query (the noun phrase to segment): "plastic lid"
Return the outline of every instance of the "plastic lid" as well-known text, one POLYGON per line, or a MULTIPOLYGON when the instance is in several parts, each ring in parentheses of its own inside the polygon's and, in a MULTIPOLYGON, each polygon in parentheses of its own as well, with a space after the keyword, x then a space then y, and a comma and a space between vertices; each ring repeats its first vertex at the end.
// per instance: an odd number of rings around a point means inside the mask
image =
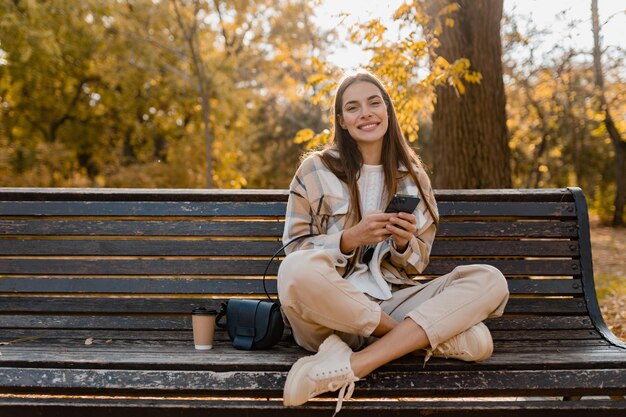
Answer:
POLYGON ((192 314, 195 315, 217 315, 217 311, 213 309, 207 309, 204 307, 197 307, 192 310, 192 314))

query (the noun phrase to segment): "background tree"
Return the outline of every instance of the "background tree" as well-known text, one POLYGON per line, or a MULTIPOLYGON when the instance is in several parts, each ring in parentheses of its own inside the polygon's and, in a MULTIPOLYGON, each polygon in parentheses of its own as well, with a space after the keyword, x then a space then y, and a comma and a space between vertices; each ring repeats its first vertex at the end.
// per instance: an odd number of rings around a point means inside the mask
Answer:
POLYGON ((612 222, 613 226, 619 226, 624 225, 623 215, 626 202, 626 142, 622 137, 611 115, 609 105, 606 98, 603 70, 602 69, 602 54, 600 36, 601 25, 599 21, 598 6, 597 0, 591 0, 592 31, 594 43, 593 44, 593 59, 594 81, 596 89, 596 96, 604 121, 607 133, 610 138, 614 148, 615 154, 615 198, 614 203, 615 209, 612 222))
MULTIPOLYGON (((440 188, 502 188, 511 186, 510 155, 506 122, 504 85, 502 75, 500 28, 503 0, 459 0, 460 7, 453 16, 453 22, 444 28, 439 39, 441 44, 437 49, 437 53, 448 61, 464 58, 469 59, 471 69, 481 74, 480 84, 469 85, 461 95, 458 88, 441 85, 436 90, 437 97, 433 117, 434 186, 440 188)), ((449 1, 433 0, 428 2, 429 15, 436 15, 439 10, 448 5, 449 1)))

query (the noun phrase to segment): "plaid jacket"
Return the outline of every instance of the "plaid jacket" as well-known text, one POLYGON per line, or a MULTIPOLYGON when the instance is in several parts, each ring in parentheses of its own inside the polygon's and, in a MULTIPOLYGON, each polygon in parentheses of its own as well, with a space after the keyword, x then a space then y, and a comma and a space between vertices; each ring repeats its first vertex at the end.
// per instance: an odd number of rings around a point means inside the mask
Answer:
MULTIPOLYGON (((297 250, 316 249, 328 250, 335 261, 335 265, 339 272, 349 280, 369 269, 381 289, 363 290, 377 299, 386 299, 391 296, 389 284, 401 284, 417 285, 408 276, 422 272, 427 266, 436 228, 432 217, 426 207, 423 199, 427 199, 437 216, 437 208, 428 176, 422 168, 416 170, 420 183, 425 194, 414 213, 417 219, 418 230, 403 253, 396 251, 391 238, 379 243, 375 249, 374 256, 368 265, 363 264, 361 247, 349 254, 343 254, 340 249, 340 241, 343 230, 357 224, 356 215, 348 209, 350 197, 348 186, 334 175, 323 163, 319 155, 314 154, 305 159, 298 169, 291 183, 286 215, 283 242, 287 243, 293 238, 307 234, 317 234, 317 236, 301 239, 285 249, 287 254, 297 250)), ((419 191, 405 167, 400 165, 399 171, 408 173, 399 180, 396 192, 400 194, 419 195, 419 191)))

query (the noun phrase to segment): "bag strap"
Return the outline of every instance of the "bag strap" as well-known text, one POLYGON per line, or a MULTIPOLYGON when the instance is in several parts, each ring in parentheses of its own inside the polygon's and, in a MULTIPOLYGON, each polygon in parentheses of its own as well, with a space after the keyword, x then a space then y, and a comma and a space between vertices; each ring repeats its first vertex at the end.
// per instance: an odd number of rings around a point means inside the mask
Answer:
POLYGON ((282 251, 288 246, 298 240, 309 237, 316 236, 318 234, 305 234, 291 239, 288 243, 284 244, 281 248, 276 251, 267 264, 265 270, 263 274, 263 285, 264 291, 267 297, 271 301, 275 301, 270 296, 267 290, 266 285, 266 275, 268 270, 271 263, 280 253, 282 251))

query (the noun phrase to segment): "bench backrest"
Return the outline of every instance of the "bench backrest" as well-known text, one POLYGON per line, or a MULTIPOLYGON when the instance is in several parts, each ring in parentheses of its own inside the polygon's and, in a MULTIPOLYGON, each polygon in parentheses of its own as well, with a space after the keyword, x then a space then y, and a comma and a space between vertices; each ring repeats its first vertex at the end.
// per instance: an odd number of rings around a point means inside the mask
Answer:
MULTIPOLYGON (((231 297, 260 297, 263 293, 261 276, 269 258, 280 246, 287 195, 286 191, 75 189, 0 189, 0 329, 81 329, 131 331, 135 329, 186 330, 190 328, 189 314, 194 306, 212 304, 231 297)), ((490 321, 490 327, 505 332, 529 329, 548 332, 577 329, 589 333, 594 321, 599 332, 612 337, 601 320, 594 289, 586 203, 580 189, 552 189, 548 190, 473 190, 436 192, 441 222, 430 263, 420 280, 447 273, 457 265, 473 263, 488 263, 500 269, 507 278, 512 296, 503 319, 490 321)), ((275 294, 275 276, 279 263, 275 261, 269 270, 268 289, 275 294)))

